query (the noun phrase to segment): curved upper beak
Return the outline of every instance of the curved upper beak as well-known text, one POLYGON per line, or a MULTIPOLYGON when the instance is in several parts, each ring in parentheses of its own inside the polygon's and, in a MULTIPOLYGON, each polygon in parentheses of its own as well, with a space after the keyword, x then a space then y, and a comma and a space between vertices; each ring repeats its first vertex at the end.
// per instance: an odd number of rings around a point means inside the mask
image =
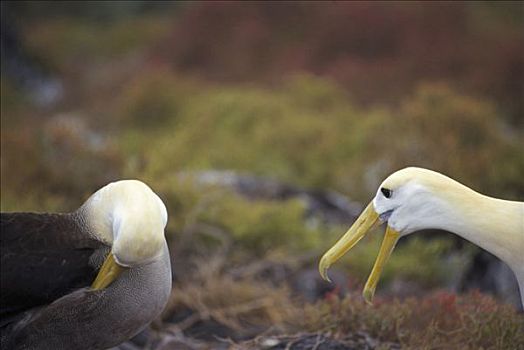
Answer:
MULTIPOLYGON (((364 210, 347 232, 340 238, 338 242, 325 253, 321 259, 319 265, 319 271, 323 279, 330 281, 326 270, 339 259, 370 231, 378 221, 379 216, 374 209, 372 201, 364 210)), ((371 273, 364 288, 363 295, 367 302, 371 303, 379 279, 383 268, 389 257, 399 237, 399 233, 392 229, 388 226, 378 255, 371 273)))
POLYGON ((95 280, 91 286, 92 289, 96 290, 103 289, 107 287, 120 276, 120 275, 126 268, 120 265, 116 262, 112 253, 109 253, 102 266, 95 280))

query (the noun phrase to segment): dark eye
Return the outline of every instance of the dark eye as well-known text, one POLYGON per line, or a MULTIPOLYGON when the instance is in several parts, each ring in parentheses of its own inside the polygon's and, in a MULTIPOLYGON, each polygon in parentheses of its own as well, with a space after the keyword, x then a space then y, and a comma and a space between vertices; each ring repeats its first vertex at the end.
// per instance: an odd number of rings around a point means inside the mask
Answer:
POLYGON ((389 189, 385 188, 381 188, 381 191, 383 195, 387 198, 390 198, 392 194, 392 191, 389 189))

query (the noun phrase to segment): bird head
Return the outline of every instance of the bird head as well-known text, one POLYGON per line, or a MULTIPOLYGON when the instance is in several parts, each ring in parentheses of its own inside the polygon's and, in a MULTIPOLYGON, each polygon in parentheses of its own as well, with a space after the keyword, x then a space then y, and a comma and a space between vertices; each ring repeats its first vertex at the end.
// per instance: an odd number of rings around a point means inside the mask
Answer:
POLYGON ((383 181, 372 201, 374 209, 381 222, 387 223, 388 227, 403 236, 422 229, 431 228, 437 228, 441 225, 443 217, 449 214, 449 200, 453 197, 456 186, 466 187, 439 173, 426 169, 411 167, 395 172, 383 181))
POLYGON ((123 180, 116 182, 110 183, 93 194, 83 206, 90 232, 103 242, 111 246, 111 251, 104 263, 92 287, 96 289, 104 288, 117 278, 124 268, 130 268, 147 264, 154 261, 162 255, 165 241, 164 232, 168 217, 167 210, 161 199, 143 182, 136 180, 123 180))
POLYGON ((386 222, 386 232, 378 255, 371 273, 364 288, 363 295, 367 302, 371 303, 382 270, 397 242, 400 237, 425 228, 448 228, 442 226, 442 222, 451 221, 442 219, 451 213, 446 199, 453 195, 454 186, 447 186, 451 181, 458 186, 462 186, 444 175, 425 169, 411 167, 397 171, 384 180, 378 189, 374 198, 351 227, 334 246, 325 253, 321 259, 319 265, 320 274, 324 279, 329 280, 327 273, 328 268, 349 250, 379 222, 386 222))

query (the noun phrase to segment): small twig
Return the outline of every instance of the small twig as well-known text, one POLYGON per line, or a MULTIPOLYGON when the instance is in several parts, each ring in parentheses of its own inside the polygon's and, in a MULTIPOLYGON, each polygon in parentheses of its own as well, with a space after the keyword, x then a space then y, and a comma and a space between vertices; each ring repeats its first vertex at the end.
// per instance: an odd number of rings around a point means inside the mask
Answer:
POLYGON ((181 321, 174 324, 169 327, 168 328, 168 329, 172 328, 172 327, 183 331, 189 328, 199 321, 203 320, 202 319, 200 313, 195 313, 181 321))
POLYGON ((312 350, 317 350, 320 345, 325 342, 325 339, 321 339, 321 334, 317 334, 316 341, 314 347, 313 346, 312 350))
POLYGON ((293 340, 289 342, 286 346, 285 350, 290 350, 292 346, 300 340, 300 336, 297 337, 293 340))

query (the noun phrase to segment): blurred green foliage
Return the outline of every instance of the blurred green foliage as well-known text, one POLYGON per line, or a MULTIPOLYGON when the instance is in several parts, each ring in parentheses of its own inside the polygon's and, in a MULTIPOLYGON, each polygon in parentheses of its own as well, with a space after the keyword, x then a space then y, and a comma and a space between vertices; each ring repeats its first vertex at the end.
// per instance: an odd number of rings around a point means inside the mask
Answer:
MULTIPOLYGON (((394 251, 385 267, 380 280, 380 288, 387 285, 395 280, 414 281, 427 288, 441 286, 457 277, 448 272, 463 269, 470 257, 471 251, 463 251, 460 257, 455 257, 451 259, 444 259, 452 250, 452 242, 445 238, 426 240, 419 236, 404 238, 394 251)), ((378 254, 379 247, 384 234, 376 232, 371 237, 363 239, 343 258, 339 264, 350 272, 350 274, 363 284, 369 275, 378 254)))
POLYGON ((403 101, 395 119, 392 123, 383 125, 381 152, 391 162, 397 164, 414 164, 432 169, 439 169, 478 191, 496 196, 518 199, 524 195, 524 183, 521 176, 524 172, 524 159, 522 155, 524 140, 518 129, 510 129, 501 120, 503 114, 487 101, 472 98, 458 93, 447 86, 439 84, 422 85, 413 96, 403 101))
POLYGON ((305 203, 298 199, 292 199, 281 201, 272 200, 248 199, 227 189, 210 185, 197 184, 192 177, 183 177, 179 175, 171 178, 166 187, 159 185, 165 195, 170 212, 174 213, 170 222, 169 227, 174 234, 172 238, 176 243, 183 239, 184 235, 189 232, 192 236, 190 244, 209 246, 212 253, 225 244, 232 250, 232 256, 237 252, 241 252, 235 257, 245 259, 262 258, 267 255, 284 254, 299 255, 325 248, 329 243, 325 238, 332 237, 335 232, 333 227, 321 225, 311 225, 307 223, 305 203))
POLYGON ((304 204, 298 200, 290 200, 283 203, 259 201, 254 202, 239 198, 225 196, 221 198, 220 205, 213 208, 206 213, 204 220, 218 224, 224 230, 231 233, 232 239, 241 243, 241 247, 256 253, 266 253, 270 250, 285 248, 285 252, 299 252, 317 247, 320 236, 319 230, 310 229, 304 224, 305 212, 304 204))
POLYGON ((438 170, 462 181, 467 185, 495 196, 517 197, 524 193, 524 186, 520 174, 524 173, 524 163, 520 151, 524 145, 518 134, 507 130, 497 117, 500 113, 490 103, 459 94, 445 85, 437 84, 422 85, 413 96, 406 98, 399 109, 361 109, 352 105, 346 93, 334 83, 308 75, 295 76, 285 81, 281 86, 270 89, 250 86, 199 86, 163 72, 145 75, 123 90, 119 115, 128 120, 132 127, 123 132, 123 151, 142 158, 145 173, 154 177, 178 169, 231 169, 251 172, 314 188, 331 188, 344 192, 361 201, 366 201, 382 179, 395 170, 405 166, 421 166, 438 170), (153 134, 143 133, 141 127, 155 127, 153 134), (151 146, 156 152, 148 152, 151 146))
MULTIPOLYGON (((49 122, 43 130, 26 130, 34 137, 26 146, 39 165, 21 163, 18 170, 3 168, 14 192, 40 173, 19 176, 28 170, 44 172, 44 186, 59 198, 66 193, 79 193, 84 197, 95 184, 102 185, 107 175, 139 178, 149 183, 165 197, 174 221, 169 227, 172 232, 183 232, 186 223, 182 220, 195 211, 202 201, 211 202, 191 220, 221 230, 238 251, 249 252, 259 257, 276 250, 298 253, 315 250, 319 254, 337 239, 345 227, 310 227, 305 220, 305 205, 298 200, 278 201, 250 201, 237 195, 216 190, 220 195, 180 181, 178 177, 182 171, 218 169, 236 170, 271 177, 310 188, 331 188, 341 191, 362 202, 367 201, 383 177, 401 166, 417 165, 439 170, 463 181, 468 185, 493 195, 517 196, 524 192, 520 174, 524 173, 524 164, 520 156, 521 140, 507 136, 495 117, 497 111, 489 103, 461 95, 440 84, 423 86, 396 109, 364 109, 353 106, 344 90, 332 82, 308 75, 293 76, 274 89, 251 86, 211 86, 154 69, 138 76, 114 97, 114 125, 118 125, 110 143, 94 150, 75 127, 49 122), (57 166, 65 158, 66 165, 57 166)), ((448 269, 459 268, 464 261, 443 261, 440 257, 449 251, 450 244, 444 240, 424 241, 415 238, 398 248, 384 271, 384 283, 391 281, 393 276, 431 286, 446 282, 448 269)), ((352 251, 340 266, 349 269, 361 282, 366 278, 375 260, 381 235, 365 240, 352 251)), ((193 248, 203 243, 212 249, 223 243, 223 238, 211 238, 205 231, 196 229, 193 248)), ((17 156, 23 149, 13 145, 23 141, 6 137, 2 138, 7 144, 4 160, 17 156)), ((3 208, 19 208, 6 200, 16 197, 4 189, 3 208)), ((180 237, 176 235, 171 238, 176 242, 180 237)))
MULTIPOLYGON (((319 256, 338 240, 347 227, 336 225, 327 225, 307 218, 305 203, 299 199, 281 200, 251 200, 218 186, 198 184, 193 177, 176 174, 156 182, 159 191, 164 197, 171 215, 168 227, 168 238, 180 253, 198 252, 198 255, 211 256, 222 250, 227 251, 229 261, 238 265, 246 264, 256 259, 276 259, 295 265, 298 260, 309 266, 316 266, 319 256)), ((457 277, 450 270, 463 270, 470 258, 472 250, 465 249, 459 256, 449 256, 452 249, 452 242, 445 238, 437 238, 429 240, 414 236, 402 239, 385 268, 381 280, 381 288, 396 280, 412 281, 426 288, 445 284, 457 277)), ((383 236, 382 230, 377 230, 363 239, 337 264, 336 268, 350 274, 355 282, 363 284, 370 272, 377 255, 383 236)))

